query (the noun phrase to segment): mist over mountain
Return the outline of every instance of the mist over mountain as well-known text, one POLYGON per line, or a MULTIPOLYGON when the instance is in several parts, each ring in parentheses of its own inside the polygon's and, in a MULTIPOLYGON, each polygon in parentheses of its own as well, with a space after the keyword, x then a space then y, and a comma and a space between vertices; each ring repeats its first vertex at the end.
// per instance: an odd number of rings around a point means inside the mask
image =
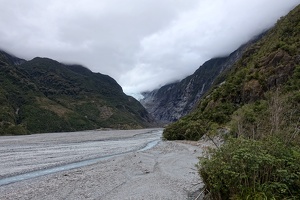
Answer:
POLYGON ((0 134, 19 134, 72 131, 106 128, 124 129, 149 127, 153 123, 153 119, 149 115, 140 103, 135 99, 123 93, 121 86, 113 79, 107 75, 95 73, 84 67, 79 65, 66 65, 51 59, 37 57, 28 61, 13 56, 3 51, 0 51, 0 107, 1 111, 0 116, 0 134))
POLYGON ((20 57, 30 60, 36 57, 48 57, 63 63, 77 63, 88 67, 94 72, 104 73, 115 79, 122 87, 126 94, 137 94, 144 91, 150 91, 166 84, 181 80, 195 72, 200 65, 212 58, 228 56, 232 52, 248 41, 254 36, 273 26, 280 17, 285 15, 298 4, 300 0, 254 0, 250 1, 232 0, 190 0, 186 1, 178 0, 100 0, 79 0, 67 1, 55 0, 47 1, 25 0, 1 0, 0 17, 5 20, 0 20, 0 46, 6 50, 20 57))
POLYGON ((163 124, 167 124, 171 122, 174 122, 191 112, 195 106, 198 102, 208 90, 210 90, 212 86, 223 81, 225 77, 221 77, 221 74, 225 74, 241 57, 247 48, 248 47, 263 36, 263 34, 255 37, 246 44, 243 45, 238 49, 232 53, 228 56, 224 57, 214 58, 207 61, 201 66, 191 75, 187 77, 179 82, 168 84, 158 89, 154 90, 150 92, 142 92, 143 97, 140 101, 142 104, 155 119, 159 122, 163 124))
POLYGON ((261 39, 247 47, 241 56, 226 73, 222 75, 223 82, 213 84, 212 88, 202 97, 193 111, 166 127, 163 134, 165 139, 174 140, 199 140, 203 141, 208 140, 214 144, 211 150, 204 156, 199 159, 198 171, 205 185, 203 191, 206 199, 300 199, 300 173, 300 162, 300 75, 300 4, 287 15, 279 20, 274 27, 267 32, 261 39))
MULTIPOLYGON (((228 71, 221 75, 224 82, 215 82, 205 95, 204 95, 197 104, 195 109, 187 115, 169 126, 165 130, 165 137, 169 138, 186 139, 198 139, 204 134, 212 132, 218 128, 231 130, 236 134, 255 134, 264 134, 269 129, 272 133, 274 128, 273 113, 276 109, 285 110, 284 113, 280 113, 282 121, 275 126, 282 131, 282 135, 291 133, 287 128, 298 127, 299 113, 299 86, 300 46, 299 44, 300 30, 299 26, 300 22, 300 6, 298 6, 286 16, 281 18, 273 28, 266 32, 262 38, 246 47, 244 51, 228 71), (284 115, 289 112, 291 115, 288 121, 284 115), (279 102, 273 106, 275 99, 279 102), (248 125, 253 127, 249 129, 248 125)), ((202 90, 201 85, 198 85, 198 91, 202 90)))

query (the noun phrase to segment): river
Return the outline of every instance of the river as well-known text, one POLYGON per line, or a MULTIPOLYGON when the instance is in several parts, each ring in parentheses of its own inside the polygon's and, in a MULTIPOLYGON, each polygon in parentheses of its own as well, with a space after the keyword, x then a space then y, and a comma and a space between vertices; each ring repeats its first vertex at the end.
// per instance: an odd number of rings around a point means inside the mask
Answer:
POLYGON ((66 133, 51 133, 22 136, 8 136, 0 137, 0 199, 95 199, 186 199, 197 191, 201 185, 195 166, 202 152, 197 145, 191 145, 178 142, 161 141, 163 129, 142 129, 138 130, 89 131, 66 133))

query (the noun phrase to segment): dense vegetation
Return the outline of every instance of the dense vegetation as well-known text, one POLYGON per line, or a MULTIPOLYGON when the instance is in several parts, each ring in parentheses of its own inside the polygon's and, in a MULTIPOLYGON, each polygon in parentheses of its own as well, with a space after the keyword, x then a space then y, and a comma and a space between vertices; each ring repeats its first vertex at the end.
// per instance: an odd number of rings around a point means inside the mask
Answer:
POLYGON ((202 158, 200 162, 200 174, 204 181, 209 192, 208 196, 212 199, 258 199, 299 199, 300 183, 300 148, 288 145, 275 138, 270 138, 267 140, 256 140, 250 139, 239 138, 230 140, 219 149, 212 152, 212 159, 202 158))
POLYGON ((200 161, 199 170, 211 199, 300 199, 300 166, 299 162, 300 148, 300 39, 300 5, 278 21, 275 27, 268 31, 264 37, 247 49, 240 60, 229 71, 224 82, 215 85, 209 93, 202 99, 194 112, 167 127, 164 132, 164 138, 169 139, 182 139, 197 140, 205 134, 230 133, 225 135, 227 139, 224 145, 200 161))
POLYGON ((152 121, 148 114, 141 104, 133 98, 124 94, 121 87, 109 76, 98 73, 94 73, 84 67, 77 65, 65 65, 53 60, 45 58, 35 58, 30 61, 19 59, 0 50, 0 135, 24 134, 50 132, 72 131, 102 128, 142 128, 150 125, 152 121))

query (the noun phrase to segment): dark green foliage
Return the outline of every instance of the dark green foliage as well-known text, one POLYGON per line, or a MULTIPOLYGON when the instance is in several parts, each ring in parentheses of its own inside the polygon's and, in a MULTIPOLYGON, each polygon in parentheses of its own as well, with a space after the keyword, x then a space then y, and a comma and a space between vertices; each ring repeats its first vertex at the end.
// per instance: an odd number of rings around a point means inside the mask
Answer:
POLYGON ((18 67, 18 69, 29 75, 28 76, 39 86, 41 91, 47 96, 52 95, 76 95, 84 93, 97 93, 102 95, 108 98, 112 96, 123 96, 122 92, 122 88, 118 85, 116 81, 109 76, 98 73, 94 73, 85 68, 81 66, 75 65, 70 66, 59 63, 56 61, 46 58, 34 58, 33 60, 26 62, 18 67))
POLYGON ((294 147, 288 146, 276 139, 272 138, 259 141, 240 138, 236 139, 231 139, 219 149, 211 152, 211 158, 201 158, 199 164, 200 168, 199 172, 209 192, 210 199, 296 199, 300 199, 300 151, 299 147, 294 147))
MULTIPOLYGON (((193 126, 192 124, 197 123, 199 127, 207 127, 207 124, 216 124, 221 128, 227 125, 231 121, 233 113, 246 104, 252 104, 258 101, 265 100, 268 98, 266 94, 270 91, 276 90, 276 88, 284 88, 288 94, 283 95, 290 96, 299 89, 300 85, 299 79, 300 73, 299 69, 300 63, 299 54, 300 56, 300 7, 298 6, 287 16, 278 21, 275 27, 268 31, 260 40, 249 47, 245 52, 242 57, 227 73, 225 81, 218 85, 213 86, 211 91, 205 97, 201 99, 197 108, 194 112, 167 127, 164 132, 165 139, 185 139, 182 135, 186 133, 189 128, 193 126), (184 127, 177 128, 183 123, 184 127)), ((199 138, 197 131, 190 135, 195 135, 195 140, 199 138)), ((209 127, 207 132, 213 132, 209 127)), ((226 76, 222 73, 222 77, 226 76)))
POLYGON ((194 123, 188 123, 186 119, 185 121, 185 118, 181 118, 175 126, 166 127, 166 129, 164 132, 164 138, 170 140, 198 140, 204 135, 207 130, 207 127, 200 127, 200 123, 197 123, 197 121, 194 121, 194 123))
POLYGON ((224 123, 230 120, 230 115, 234 112, 235 108, 233 104, 224 102, 226 103, 216 105, 215 109, 209 110, 209 109, 202 111, 198 110, 191 114, 180 119, 176 122, 166 127, 163 134, 164 138, 168 140, 198 140, 205 134, 214 132, 217 128, 221 128, 224 123))
POLYGON ((300 91, 287 92, 278 88, 276 91, 271 91, 266 94, 266 100, 262 100, 252 103, 244 105, 234 112, 232 116, 231 121, 228 125, 234 138, 227 140, 221 149, 213 150, 208 158, 202 158, 199 167, 199 171, 211 196, 211 199, 300 199, 300 164, 299 160, 300 152, 300 131, 299 127, 300 121, 300 91))
POLYGON ((229 131, 225 144, 219 149, 212 150, 207 157, 201 159, 199 165, 199 172, 205 184, 207 191, 207 197, 211 199, 300 199, 300 116, 300 15, 300 5, 299 5, 285 17, 279 20, 275 27, 270 30, 260 41, 248 48, 241 58, 228 73, 223 83, 215 86, 200 102, 194 112, 175 123, 168 126, 164 132, 164 138, 169 139, 198 139, 204 134, 210 134, 217 133, 222 127, 229 131), (184 137, 188 133, 192 138, 184 137), (190 127, 200 127, 194 129, 190 127))
POLYGON ((285 87, 286 90, 289 91, 293 91, 300 90, 300 65, 297 65, 295 68, 293 75, 288 81, 285 87))
POLYGON ((231 132, 231 134, 235 136, 236 137, 242 136, 246 138, 257 139, 263 136, 270 127, 271 122, 270 124, 269 118, 270 120, 269 106, 267 101, 263 100, 250 104, 247 104, 243 106, 233 113, 230 124, 231 132))
POLYGON ((77 65, 68 66, 46 58, 36 58, 30 61, 26 61, 14 57, 0 51, 0 135, 11 135, 33 133, 72 131, 95 129, 100 128, 140 128, 150 126, 152 121, 147 112, 137 100, 124 94, 121 88, 113 78, 99 73, 94 73, 84 67, 77 65))
MULTIPOLYGON (((88 130, 96 129, 98 124, 93 122, 93 120, 89 120, 87 116, 83 116, 77 113, 69 113, 68 115, 67 113, 66 119, 68 126, 68 127, 71 131, 88 130)), ((61 130, 59 131, 63 131, 65 130, 61 130)))
POLYGON ((37 133, 52 132, 67 131, 71 131, 71 130, 67 125, 64 119, 59 117, 54 113, 48 110, 40 108, 39 106, 29 105, 27 105, 22 108, 22 112, 20 113, 22 120, 22 124, 26 125, 26 127, 30 133, 37 133))

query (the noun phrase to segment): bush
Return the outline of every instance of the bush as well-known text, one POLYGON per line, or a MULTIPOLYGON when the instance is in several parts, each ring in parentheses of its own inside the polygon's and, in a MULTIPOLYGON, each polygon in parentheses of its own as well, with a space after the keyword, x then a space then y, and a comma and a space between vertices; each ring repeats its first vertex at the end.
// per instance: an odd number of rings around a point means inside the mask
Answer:
POLYGON ((199 172, 209 192, 210 199, 300 199, 300 148, 287 146, 276 139, 272 139, 260 141, 239 138, 237 139, 231 139, 224 145, 220 149, 211 151, 210 157, 200 158, 199 167, 199 172))
POLYGON ((5 130, 5 134, 8 135, 24 135, 28 134, 28 131, 27 131, 25 126, 21 125, 14 125, 16 126, 11 126, 5 130))

